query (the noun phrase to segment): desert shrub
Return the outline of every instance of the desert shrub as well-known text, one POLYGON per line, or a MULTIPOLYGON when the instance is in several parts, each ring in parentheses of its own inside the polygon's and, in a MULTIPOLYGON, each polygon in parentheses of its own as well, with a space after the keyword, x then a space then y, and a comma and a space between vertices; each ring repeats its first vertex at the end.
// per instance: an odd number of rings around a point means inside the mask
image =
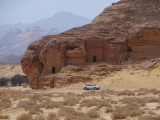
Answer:
POLYGON ((16 120, 32 120, 32 116, 28 114, 23 114, 18 117, 17 118, 16 120))
POLYGON ((0 86, 6 86, 7 84, 10 80, 9 78, 3 78, 5 77, 1 78, 0 79, 0 86))
POLYGON ((105 90, 106 93, 112 95, 117 95, 117 91, 106 89, 108 90, 105 90))
POLYGON ((141 116, 137 119, 140 120, 160 120, 160 116, 156 116, 146 115, 145 116, 141 116))
POLYGON ((58 116, 54 113, 49 113, 47 117, 47 120, 60 120, 56 117, 58 116))
POLYGON ((112 100, 108 99, 102 99, 104 100, 99 100, 97 104, 98 109, 99 108, 106 107, 110 107, 112 105, 110 104, 116 103, 112 100))
POLYGON ((40 106, 43 108, 48 108, 46 109, 51 108, 60 108, 62 104, 61 102, 57 102, 48 100, 43 102, 42 102, 40 106))
POLYGON ((146 88, 139 88, 141 89, 134 91, 137 92, 142 92, 146 94, 150 91, 146 88))
POLYGON ((106 108, 105 111, 107 113, 113 112, 113 110, 112 106, 110 106, 106 108))
POLYGON ((58 111, 58 115, 63 116, 67 116, 68 114, 72 114, 72 115, 76 113, 75 109, 73 108, 67 107, 63 107, 58 111))
POLYGON ((142 92, 138 92, 140 93, 137 93, 137 95, 144 95, 146 94, 142 92))
POLYGON ((134 96, 136 94, 134 92, 129 90, 124 90, 126 91, 122 91, 118 92, 119 97, 120 96, 123 95, 130 96, 134 96))
POLYGON ((77 120, 78 118, 78 116, 72 115, 70 114, 66 116, 65 119, 66 120, 77 120))
POLYGON ((41 101, 42 100, 42 96, 39 94, 35 94, 31 96, 30 95, 30 99, 33 101, 39 101, 37 100, 41 101))
POLYGON ((37 113, 42 112, 44 111, 40 110, 40 106, 36 104, 37 105, 32 106, 34 107, 29 108, 29 114, 33 115, 34 114, 39 114, 37 113))
POLYGON ((32 108, 36 105, 36 102, 35 102, 31 100, 22 100, 22 101, 18 103, 17 107, 20 107, 26 109, 24 110, 28 110, 32 108))
POLYGON ((152 89, 150 90, 149 91, 149 92, 155 95, 160 93, 160 90, 152 89))
POLYGON ((152 102, 160 102, 160 98, 152 97, 147 97, 139 98, 135 97, 129 98, 131 97, 127 97, 122 99, 121 98, 120 102, 127 103, 136 103, 142 106, 143 106, 147 103, 152 102))
POLYGON ((91 118, 99 118, 100 116, 100 114, 94 109, 90 110, 88 113, 87 111, 87 115, 91 118))
POLYGON ((82 115, 84 116, 77 116, 79 117, 75 120, 91 120, 91 118, 86 115, 82 115))
POLYGON ((136 97, 125 97, 121 99, 120 102, 125 103, 143 103, 143 100, 136 97))
POLYGON ((98 106, 98 103, 101 101, 97 99, 85 99, 83 100, 82 101, 80 104, 81 107, 87 107, 98 106))
POLYGON ((20 75, 18 74, 16 75, 11 78, 11 82, 12 86, 16 86, 18 84, 20 87, 22 83, 27 83, 28 85, 29 81, 29 80, 27 76, 23 75, 20 75))
POLYGON ((151 115, 156 115, 156 113, 150 110, 147 112, 147 113, 151 115))
POLYGON ((143 98, 139 98, 146 103, 153 102, 159 102, 160 100, 159 98, 153 97, 145 97, 143 98))
POLYGON ((12 104, 12 103, 8 97, 5 97, 1 99, 0 104, 0 108, 10 108, 12 104))
POLYGON ((58 115, 61 116, 66 116, 66 120, 74 120, 72 119, 76 120, 81 118, 78 118, 84 116, 84 113, 79 112, 75 111, 75 109, 71 107, 63 107, 58 111, 58 115))
POLYGON ((0 119, 9 119, 9 116, 4 115, 0 115, 0 119))
POLYGON ((66 116, 65 120, 91 120, 91 118, 86 115, 70 115, 66 116))
POLYGON ((108 119, 102 118, 99 120, 106 120, 108 119))
POLYGON ((113 120, 118 119, 124 119, 129 116, 132 117, 139 116, 143 114, 145 112, 143 110, 139 109, 139 107, 135 104, 128 104, 125 106, 117 107, 114 112, 113 111, 112 118, 113 120))
POLYGON ((39 115, 37 116, 32 120, 46 120, 46 117, 42 116, 43 115, 39 115))
POLYGON ((65 98, 62 104, 65 105, 72 106, 76 106, 74 105, 78 104, 80 99, 79 99, 75 97, 65 97, 65 98))

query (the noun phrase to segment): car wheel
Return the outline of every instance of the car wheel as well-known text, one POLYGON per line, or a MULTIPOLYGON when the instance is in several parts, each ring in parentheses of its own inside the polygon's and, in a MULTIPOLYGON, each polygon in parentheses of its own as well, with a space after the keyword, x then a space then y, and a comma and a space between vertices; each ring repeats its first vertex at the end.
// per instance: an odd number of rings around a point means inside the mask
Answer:
POLYGON ((97 88, 94 88, 94 90, 97 90, 97 88))
POLYGON ((88 90, 85 86, 84 90, 88 90))

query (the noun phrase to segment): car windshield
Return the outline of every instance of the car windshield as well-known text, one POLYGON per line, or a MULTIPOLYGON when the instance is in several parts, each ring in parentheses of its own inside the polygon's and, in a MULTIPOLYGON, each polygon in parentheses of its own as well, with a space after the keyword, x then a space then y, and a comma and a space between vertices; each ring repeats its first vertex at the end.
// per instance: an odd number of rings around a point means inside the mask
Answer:
POLYGON ((85 84, 85 86, 95 86, 97 85, 91 84, 85 84))

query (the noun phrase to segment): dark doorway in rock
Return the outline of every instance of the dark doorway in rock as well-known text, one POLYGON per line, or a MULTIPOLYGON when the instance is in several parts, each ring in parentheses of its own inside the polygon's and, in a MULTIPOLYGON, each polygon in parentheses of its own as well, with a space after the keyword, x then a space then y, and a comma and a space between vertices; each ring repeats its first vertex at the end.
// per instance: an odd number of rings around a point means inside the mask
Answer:
POLYGON ((93 62, 96 62, 96 56, 93 56, 93 62))
POLYGON ((132 52, 132 49, 129 47, 128 46, 127 52, 132 52))
POLYGON ((55 67, 52 67, 52 73, 55 73, 55 67))

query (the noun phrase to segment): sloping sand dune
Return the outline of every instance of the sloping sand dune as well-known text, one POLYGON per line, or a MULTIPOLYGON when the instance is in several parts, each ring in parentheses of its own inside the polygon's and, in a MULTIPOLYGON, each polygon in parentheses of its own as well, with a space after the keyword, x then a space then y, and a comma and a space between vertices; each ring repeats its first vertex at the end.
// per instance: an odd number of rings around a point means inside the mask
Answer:
POLYGON ((148 70, 135 70, 131 68, 125 69, 121 71, 114 73, 110 75, 104 79, 103 79, 96 84, 98 84, 102 87, 100 88, 107 89, 105 88, 118 90, 125 89, 132 89, 147 88, 152 89, 150 88, 160 89, 160 67, 157 68, 148 70))

